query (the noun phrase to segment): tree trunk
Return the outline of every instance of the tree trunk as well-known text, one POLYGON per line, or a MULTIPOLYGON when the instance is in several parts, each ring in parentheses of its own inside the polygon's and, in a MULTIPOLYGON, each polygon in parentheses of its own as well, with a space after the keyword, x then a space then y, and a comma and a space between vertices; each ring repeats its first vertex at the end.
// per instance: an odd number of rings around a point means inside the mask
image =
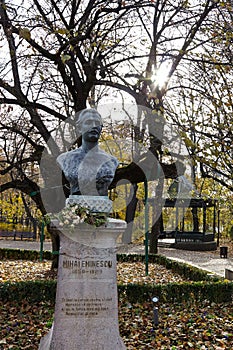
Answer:
POLYGON ((163 206, 162 199, 163 190, 164 182, 164 177, 160 177, 156 189, 155 199, 153 207, 153 216, 154 216, 153 220, 154 224, 152 225, 150 239, 150 254, 157 254, 158 252, 158 237, 160 233, 162 216, 162 210, 163 206))
POLYGON ((158 237, 160 233, 160 217, 154 224, 151 229, 150 242, 149 250, 150 254, 157 254, 158 252, 158 237))
POLYGON ((60 242, 59 231, 57 229, 48 227, 48 232, 50 233, 52 242, 52 250, 53 256, 51 269, 53 269, 58 268, 59 254, 60 246, 60 242))
POLYGON ((28 205, 24 195, 23 192, 21 192, 21 196, 24 206, 26 212, 28 217, 31 222, 33 226, 33 231, 35 239, 37 236, 37 220, 33 217, 29 206, 28 205))
POLYGON ((122 242, 126 244, 131 243, 132 239, 132 235, 134 219, 137 205, 138 201, 137 197, 136 197, 138 186, 135 182, 134 184, 132 184, 130 191, 130 198, 132 197, 131 201, 130 202, 127 206, 126 213, 126 217, 125 221, 127 222, 127 227, 122 237, 122 242))
POLYGON ((198 232, 199 230, 199 225, 198 212, 198 208, 192 208, 193 224, 193 230, 194 232, 198 232))

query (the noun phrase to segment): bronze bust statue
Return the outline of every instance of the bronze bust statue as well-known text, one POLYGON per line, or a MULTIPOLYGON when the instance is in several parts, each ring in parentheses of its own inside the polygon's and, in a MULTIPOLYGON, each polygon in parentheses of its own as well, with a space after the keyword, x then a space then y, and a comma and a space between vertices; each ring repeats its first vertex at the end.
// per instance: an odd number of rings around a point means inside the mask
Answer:
POLYGON ((76 129, 78 133, 81 133, 82 139, 82 145, 78 148, 64 153, 58 156, 57 161, 70 185, 70 194, 73 195, 96 196, 107 196, 109 186, 113 180, 118 163, 116 158, 100 149, 98 143, 102 128, 103 125, 101 116, 96 109, 85 109, 80 113, 76 122, 76 129))

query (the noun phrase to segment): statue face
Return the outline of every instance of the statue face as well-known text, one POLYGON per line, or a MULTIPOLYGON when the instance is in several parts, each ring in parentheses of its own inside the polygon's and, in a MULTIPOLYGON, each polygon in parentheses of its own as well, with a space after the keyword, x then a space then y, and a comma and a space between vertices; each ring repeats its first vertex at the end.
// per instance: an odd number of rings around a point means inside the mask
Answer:
POLYGON ((81 133, 84 140, 87 141, 95 142, 99 139, 102 128, 102 123, 100 118, 97 114, 91 113, 85 113, 85 117, 83 119, 81 123, 81 133))

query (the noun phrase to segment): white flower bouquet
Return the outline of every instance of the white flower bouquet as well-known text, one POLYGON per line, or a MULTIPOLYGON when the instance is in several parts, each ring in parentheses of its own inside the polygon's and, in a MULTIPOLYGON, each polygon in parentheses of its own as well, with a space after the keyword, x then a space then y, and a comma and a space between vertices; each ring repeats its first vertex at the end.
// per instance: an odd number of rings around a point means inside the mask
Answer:
POLYGON ((46 217, 46 221, 49 223, 55 221, 53 220, 58 220, 60 228, 61 227, 68 227, 73 228, 78 225, 84 223, 92 225, 98 227, 105 224, 107 220, 107 215, 103 213, 95 213, 91 212, 89 208, 84 208, 77 204, 72 204, 68 206, 67 206, 58 213, 54 214, 47 214, 46 217))

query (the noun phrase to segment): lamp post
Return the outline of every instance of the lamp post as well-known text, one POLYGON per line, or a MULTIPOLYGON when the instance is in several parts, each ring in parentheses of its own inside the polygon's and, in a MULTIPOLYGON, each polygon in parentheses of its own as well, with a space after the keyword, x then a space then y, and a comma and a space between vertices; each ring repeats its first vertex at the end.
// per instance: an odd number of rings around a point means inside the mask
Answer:
POLYGON ((159 299, 158 297, 154 297, 152 298, 153 306, 153 317, 154 325, 157 327, 159 323, 158 307, 158 303, 159 299))
POLYGON ((40 243, 40 260, 42 263, 43 259, 43 251, 44 235, 44 229, 45 225, 44 221, 42 221, 41 228, 40 243))
POLYGON ((145 179, 144 183, 145 201, 145 242, 144 240, 145 248, 145 273, 147 277, 148 275, 148 263, 149 261, 148 252, 149 228, 149 216, 148 199, 148 183, 146 179, 145 179))

